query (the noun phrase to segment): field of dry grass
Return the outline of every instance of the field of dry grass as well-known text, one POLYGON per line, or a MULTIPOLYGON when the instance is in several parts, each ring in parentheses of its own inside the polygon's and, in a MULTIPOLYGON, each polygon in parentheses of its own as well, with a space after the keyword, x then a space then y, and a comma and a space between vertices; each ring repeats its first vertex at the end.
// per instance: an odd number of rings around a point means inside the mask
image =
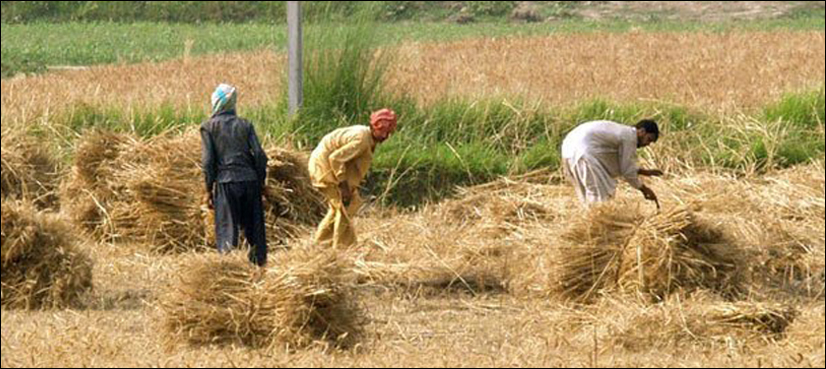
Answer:
POLYGON ((393 89, 408 92, 422 101, 433 102, 448 96, 520 96, 539 99, 553 105, 564 105, 597 97, 618 101, 654 100, 696 107, 717 108, 747 108, 761 105, 777 98, 785 92, 809 88, 818 88, 824 77, 824 36, 823 32, 789 33, 784 32, 758 33, 711 34, 695 33, 580 35, 519 39, 476 40, 444 44, 409 45, 402 47, 398 63, 390 74, 393 89))
MULTIPOLYGON (((571 189, 546 175, 501 181, 467 190, 456 199, 409 214, 372 210, 359 219, 362 240, 357 249, 341 255, 358 278, 352 286, 356 300, 367 317, 363 336, 354 348, 340 352, 321 342, 301 350, 252 349, 242 345, 190 346, 167 336, 163 325, 166 320, 162 292, 176 285, 199 257, 193 254, 162 256, 149 254, 145 245, 87 244, 83 249, 94 259, 94 291, 87 300, 87 309, 63 311, 2 311, 2 367, 85 366, 185 366, 189 367, 356 366, 412 367, 577 366, 823 367, 824 363, 824 212, 823 163, 819 163, 763 177, 741 179, 708 174, 652 181, 652 186, 661 192, 666 210, 685 202, 729 237, 725 247, 740 250, 747 277, 746 292, 730 302, 710 291, 676 293, 659 304, 608 290, 592 303, 581 305, 554 296, 548 280, 549 262, 565 260, 563 235, 579 215, 571 189), (763 321, 776 311, 790 311, 786 319, 763 321), (735 313, 719 318, 714 312, 729 309, 735 313), (742 306, 759 312, 745 313, 742 306)), ((637 195, 623 190, 618 201, 648 217, 655 213, 637 195)), ((308 234, 291 244, 305 244, 308 234)))
MULTIPOLYGON (((594 98, 605 98, 621 102, 654 100, 711 110, 757 108, 789 92, 821 88, 826 75, 824 71, 824 32, 647 33, 580 34, 533 38, 478 39, 451 43, 407 44, 398 48, 395 63, 388 76, 390 91, 409 95, 426 104, 450 97, 475 98, 497 96, 538 99, 553 106, 568 105, 594 98)), ((47 122, 56 115, 84 107, 107 107, 127 112, 155 108, 164 104, 188 111, 205 111, 209 93, 218 82, 231 81, 239 87, 245 107, 253 107, 273 103, 281 94, 284 57, 266 52, 123 66, 105 66, 79 71, 69 71, 2 81, 2 125, 18 122, 47 122)))
POLYGON ((62 72, 2 81, 3 126, 13 122, 30 122, 42 119, 48 121, 50 117, 85 106, 98 107, 109 107, 127 112, 156 107, 166 104, 182 110, 205 111, 208 105, 207 97, 220 81, 231 81, 241 89, 244 105, 255 106, 270 103, 280 94, 280 74, 284 58, 268 52, 256 53, 228 55, 220 57, 185 59, 154 64, 118 65, 97 67, 87 70, 62 72))
MULTIPOLYGON (((266 51, 150 64, 107 66, 2 81, 3 197, 26 196, 40 208, 62 206, 61 219, 32 212, 31 226, 13 231, 3 223, 4 302, 7 298, 6 268, 22 260, 19 245, 32 245, 32 235, 60 240, 65 227, 48 227, 38 234, 37 223, 60 222, 81 228, 67 205, 75 203, 95 214, 110 238, 91 233, 71 249, 91 259, 93 290, 69 310, 21 310, 2 305, 1 367, 295 367, 500 367, 504 366, 775 367, 825 367, 824 287, 826 207, 822 153, 810 164, 784 169, 728 171, 694 165, 708 147, 691 148, 676 142, 647 151, 643 157, 669 172, 669 177, 649 181, 664 202, 662 214, 624 187, 614 205, 589 213, 579 208, 572 189, 555 173, 540 171, 459 190, 454 198, 409 211, 371 206, 357 219, 360 241, 356 248, 334 254, 342 269, 327 268, 317 281, 291 269, 292 251, 279 251, 264 276, 243 275, 215 299, 233 306, 210 306, 208 292, 191 311, 175 292, 200 290, 186 276, 207 274, 201 249, 187 248, 157 253, 157 237, 182 238, 180 230, 203 230, 204 219, 175 216, 181 209, 200 210, 192 191, 199 186, 195 136, 129 138, 123 166, 106 146, 120 144, 104 134, 89 168, 58 166, 63 186, 52 183, 55 173, 16 173, 8 168, 26 168, 33 137, 15 139, 23 125, 58 130, 53 119, 89 106, 128 113, 165 106, 203 113, 210 92, 218 82, 231 81, 239 87, 244 107, 268 106, 280 98, 284 57, 266 51), (296 285, 303 295, 284 297, 300 311, 304 302, 343 292, 364 316, 353 348, 335 349, 326 335, 308 344, 302 326, 238 333, 244 323, 293 321, 266 291, 296 285), (130 193, 144 196, 140 209, 127 212, 130 228, 115 228, 107 201, 130 193), (268 342, 284 328, 302 332, 298 349, 268 342), (199 326, 198 314, 231 317, 208 322, 218 327, 199 326), (142 150, 158 154, 156 160, 132 161, 142 150), (245 340, 249 336, 272 344, 252 349, 245 340), (187 317, 192 330, 169 331, 187 317), (158 230, 140 230, 143 224, 159 224, 158 230), (125 230, 135 231, 139 237, 123 238, 125 230), (212 336, 197 329, 215 328, 212 336)), ((482 39, 440 44, 405 44, 396 50, 398 61, 388 74, 390 90, 409 95, 425 106, 454 96, 473 100, 497 97, 536 99, 552 106, 567 106, 598 97, 621 102, 656 100, 725 115, 763 107, 785 93, 823 88, 824 73, 824 32, 632 33, 620 34, 580 34, 533 38, 482 39)), ((319 200, 288 181, 301 178, 305 166, 280 156, 267 185, 282 188, 277 200, 291 205, 282 221, 303 220, 283 239, 288 245, 312 254, 309 207, 319 200)), ((771 131, 764 136, 785 140, 785 123, 737 117, 726 132, 743 131, 743 137, 723 137, 719 140, 742 140, 748 152, 752 131, 771 131)), ((37 282, 38 275, 21 273, 20 284, 37 282)), ((314 306, 303 313, 323 318, 314 306)), ((75 157, 85 158, 80 146, 72 148, 75 157)), ((52 261, 60 265, 63 248, 52 261)))
MULTIPOLYGON (((413 300, 389 296, 376 296, 361 301, 369 307, 372 321, 367 328, 370 333, 360 352, 330 353, 319 347, 292 353, 252 350, 241 347, 211 348, 178 348, 171 350, 159 343, 153 312, 113 310, 112 311, 4 314, 1 324, 16 327, 15 332, 3 332, 3 367, 96 367, 117 366, 186 367, 502 367, 510 366, 560 367, 596 367, 617 366, 652 367, 824 367, 823 337, 823 305, 811 305, 791 328, 790 338, 782 342, 742 341, 732 340, 686 347, 666 343, 645 348, 626 349, 614 332, 635 324, 634 318, 649 312, 668 310, 679 314, 680 306, 654 308, 630 307, 623 303, 606 304, 594 324, 578 324, 577 319, 588 319, 588 313, 572 313, 548 303, 522 303, 507 297, 474 299, 441 299, 413 300)), ((642 345, 653 343, 653 337, 643 341, 642 345)))

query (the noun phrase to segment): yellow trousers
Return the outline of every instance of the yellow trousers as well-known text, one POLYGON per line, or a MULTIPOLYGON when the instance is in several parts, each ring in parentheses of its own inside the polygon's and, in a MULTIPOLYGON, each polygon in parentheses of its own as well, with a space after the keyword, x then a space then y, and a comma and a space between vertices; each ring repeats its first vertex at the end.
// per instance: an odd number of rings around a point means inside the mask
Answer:
POLYGON ((324 187, 318 189, 326 198, 328 203, 329 209, 325 217, 320 224, 315 236, 315 242, 320 245, 330 246, 335 249, 345 249, 357 244, 357 238, 352 218, 357 212, 362 202, 357 190, 354 190, 353 197, 349 206, 345 207, 340 190, 336 187, 324 187))

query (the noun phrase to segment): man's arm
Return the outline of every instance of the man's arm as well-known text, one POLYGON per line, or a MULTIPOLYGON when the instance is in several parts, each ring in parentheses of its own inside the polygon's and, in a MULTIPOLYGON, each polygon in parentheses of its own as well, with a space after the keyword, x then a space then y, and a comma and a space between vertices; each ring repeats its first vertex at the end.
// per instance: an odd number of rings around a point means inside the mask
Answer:
POLYGON ((213 190, 217 175, 217 162, 214 145, 210 133, 203 127, 201 128, 202 154, 202 168, 205 179, 205 192, 204 199, 208 207, 211 209, 213 208, 213 190))
POLYGON ((655 169, 651 170, 643 169, 639 169, 638 171, 638 175, 640 176, 655 177, 660 177, 664 175, 664 172, 660 170, 655 169))
POLYGON ((266 187, 267 169, 268 158, 260 143, 260 142, 253 126, 250 123, 250 130, 249 145, 251 150, 258 179, 263 189, 266 187))
POLYGON ((626 182, 634 188, 641 190, 644 186, 639 177, 639 169, 636 163, 637 156, 636 155, 636 142, 624 139, 621 144, 619 152, 619 163, 621 175, 626 182))
POLYGON ((369 150, 370 148, 366 146, 363 138, 359 136, 353 136, 345 145, 334 152, 328 158, 332 172, 335 177, 339 182, 343 181, 346 173, 346 164, 365 153, 365 150, 369 150))

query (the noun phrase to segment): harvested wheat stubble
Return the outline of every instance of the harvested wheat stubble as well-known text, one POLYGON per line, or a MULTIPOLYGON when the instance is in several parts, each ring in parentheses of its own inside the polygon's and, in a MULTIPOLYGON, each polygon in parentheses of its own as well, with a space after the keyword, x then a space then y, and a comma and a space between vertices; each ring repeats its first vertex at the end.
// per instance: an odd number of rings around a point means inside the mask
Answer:
POLYGON ((373 225, 365 231, 361 248, 363 252, 356 261, 356 272, 362 285, 380 288, 399 289, 405 292, 416 295, 439 295, 457 292, 475 294, 505 292, 509 271, 507 264, 512 248, 500 227, 493 223, 465 224, 446 222, 437 208, 429 208, 418 214, 397 214, 393 216, 377 215, 378 219, 364 222, 373 225))
MULTIPOLYGON (((75 167, 70 178, 64 186, 64 195, 72 200, 66 210, 74 220, 101 240, 112 242, 136 242, 149 245, 154 253, 177 253, 204 248, 214 243, 213 214, 202 204, 203 176, 200 166, 200 134, 194 129, 181 134, 168 133, 148 140, 140 140, 130 136, 101 132, 92 133, 79 144, 75 167)), ((321 196, 311 187, 306 170, 306 156, 283 149, 269 149, 271 160, 268 170, 266 197, 267 230, 269 243, 274 246, 287 239, 306 233, 307 227, 317 224, 324 212, 321 196)))
POLYGON ((364 318, 352 294, 352 281, 347 275, 338 255, 331 251, 315 250, 305 247, 276 254, 270 262, 274 267, 260 271, 238 255, 223 256, 211 255, 198 256, 183 274, 182 279, 163 296, 160 305, 170 343, 184 342, 195 345, 240 343, 256 348, 275 350, 282 348, 292 349, 305 347, 315 342, 325 342, 341 348, 348 348, 357 343, 362 333, 364 318))
POLYGON ((512 283, 522 275, 533 272, 524 268, 526 260, 534 255, 525 255, 523 249, 536 234, 557 224, 570 204, 565 203, 572 197, 562 195, 567 189, 536 184, 529 181, 548 182, 548 172, 540 175, 529 175, 459 190, 459 198, 426 208, 415 214, 374 214, 362 224, 372 224, 365 230, 361 248, 364 252, 356 262, 356 269, 362 284, 381 288, 400 289, 415 295, 469 294, 473 295, 486 294, 513 293, 512 283))
POLYGON ((710 294, 701 292, 692 296, 672 298, 662 303, 651 306, 636 305, 625 300, 612 300, 605 306, 615 313, 607 315, 615 317, 615 322, 606 323, 615 327, 617 340, 624 348, 634 351, 642 351, 659 348, 701 344, 705 345, 726 344, 736 344, 753 340, 762 341, 768 340, 773 341, 785 339, 789 329, 800 314, 798 309, 785 304, 750 301, 732 303, 710 294))
POLYGON ((819 304, 812 306, 804 310, 801 314, 789 328, 786 333, 790 341, 794 341, 799 345, 805 345, 813 351, 819 349, 823 349, 826 344, 826 324, 823 323, 826 318, 826 307, 821 299, 819 304))
POLYGON ((59 174, 59 169, 55 159, 44 145, 38 144, 35 139, 26 135, 25 131, 4 128, 2 134, 2 165, 0 169, 0 196, 31 201, 40 209, 55 209, 58 205, 56 191, 59 174))
POLYGON ((61 219, 55 215, 37 212, 32 203, 2 201, 2 254, 0 258, 2 262, 2 308, 19 309, 64 308, 79 306, 84 295, 92 289, 92 262, 86 254, 78 250, 78 246, 81 241, 75 237, 72 229, 61 219))

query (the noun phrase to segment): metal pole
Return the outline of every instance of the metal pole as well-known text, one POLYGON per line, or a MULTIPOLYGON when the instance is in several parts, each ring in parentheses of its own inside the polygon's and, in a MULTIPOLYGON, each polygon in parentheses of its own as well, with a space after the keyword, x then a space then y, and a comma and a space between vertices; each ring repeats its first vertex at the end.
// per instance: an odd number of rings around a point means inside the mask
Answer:
POLYGON ((291 117, 296 114, 303 103, 303 43, 301 17, 301 1, 287 1, 288 44, 289 76, 288 75, 289 85, 288 95, 289 107, 289 116, 291 117))

